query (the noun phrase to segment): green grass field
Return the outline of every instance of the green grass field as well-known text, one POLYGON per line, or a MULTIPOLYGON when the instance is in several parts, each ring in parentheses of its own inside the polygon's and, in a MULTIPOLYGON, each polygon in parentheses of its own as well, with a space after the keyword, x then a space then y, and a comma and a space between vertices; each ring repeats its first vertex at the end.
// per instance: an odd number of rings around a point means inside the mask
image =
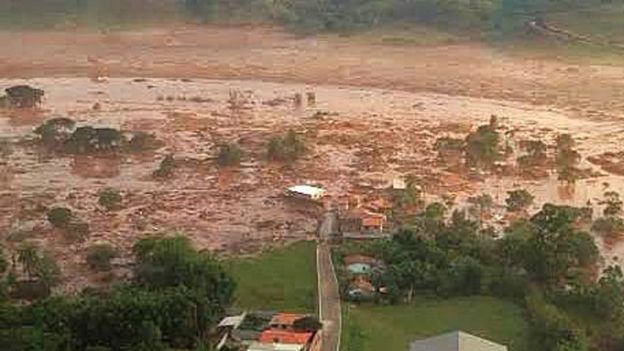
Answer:
POLYGON ((315 311, 317 291, 317 284, 315 246, 314 242, 300 242, 285 247, 268 250, 257 257, 231 260, 225 265, 236 280, 237 285, 234 306, 251 309, 262 309, 311 313, 315 311))
POLYGON ((509 351, 528 351, 528 325, 524 318, 522 309, 515 304, 491 297, 466 297, 444 300, 429 298, 418 298, 409 306, 365 306, 343 305, 343 314, 342 351, 404 351, 413 340, 456 330, 461 330, 508 346, 509 351))

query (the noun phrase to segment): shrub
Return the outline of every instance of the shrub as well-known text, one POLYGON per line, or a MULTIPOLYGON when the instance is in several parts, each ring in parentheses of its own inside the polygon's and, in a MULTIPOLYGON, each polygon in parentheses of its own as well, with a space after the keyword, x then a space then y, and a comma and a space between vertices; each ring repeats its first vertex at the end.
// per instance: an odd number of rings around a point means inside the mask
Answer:
POLYGON ((35 107, 40 104, 45 93, 42 89, 33 88, 27 85, 18 85, 5 89, 7 97, 8 102, 10 107, 21 108, 31 108, 35 107))
POLYGON ((516 189, 518 190, 508 191, 508 198, 504 201, 506 201, 507 210, 511 212, 516 212, 524 210, 532 204, 535 197, 527 191, 523 189, 516 189))
POLYGON ((108 271, 112 269, 111 260, 118 257, 118 253, 116 249, 112 246, 108 244, 96 244, 89 247, 86 259, 87 263, 92 270, 99 271, 108 271))
POLYGON ((61 146, 64 142, 68 140, 75 126, 75 122, 68 118, 55 118, 46 121, 35 129, 34 133, 38 135, 43 144, 50 147, 52 146, 56 147, 61 146))
POLYGON ((120 193, 117 189, 111 188, 107 188, 102 190, 98 194, 99 197, 98 202, 99 204, 108 210, 112 210, 120 207, 122 201, 122 197, 120 193))
POLYGON ((268 146, 268 156, 270 160, 286 162, 292 162, 299 158, 305 151, 305 146, 298 136, 293 130, 289 130, 283 137, 276 136, 270 139, 268 146))
POLYGON ((63 207, 56 207, 48 210, 47 216, 48 220, 54 227, 59 228, 64 228, 68 226, 72 219, 73 215, 70 209, 63 207))
POLYGON ((71 243, 77 242, 81 242, 87 239, 90 231, 88 223, 81 221, 73 220, 64 228, 63 235, 66 240, 71 243))
POLYGON ((9 291, 9 296, 14 299, 28 300, 29 301, 43 299, 47 297, 51 294, 50 286, 39 280, 20 280, 13 283, 9 291))
POLYGON ((232 166, 240 164, 240 160, 242 155, 242 152, 240 148, 237 144, 224 144, 219 147, 219 151, 217 157, 217 161, 219 165, 224 166, 232 166))
POLYGON ((153 172, 153 176, 157 178, 167 178, 172 176, 175 168, 176 167, 176 163, 174 158, 173 155, 169 154, 160 162, 159 167, 158 169, 153 172))

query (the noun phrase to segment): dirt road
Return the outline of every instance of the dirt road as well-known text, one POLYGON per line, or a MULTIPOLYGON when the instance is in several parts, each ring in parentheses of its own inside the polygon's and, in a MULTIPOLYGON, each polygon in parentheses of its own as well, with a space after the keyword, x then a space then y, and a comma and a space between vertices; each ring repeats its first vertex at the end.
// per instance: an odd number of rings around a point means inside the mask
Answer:
POLYGON ((336 223, 336 218, 335 214, 331 212, 327 212, 323 217, 323 221, 319 228, 319 243, 317 247, 317 266, 319 285, 319 316, 323 324, 323 328, 322 351, 339 351, 340 347, 341 321, 341 310, 339 290, 332 261, 330 248, 326 241, 332 233, 336 223))

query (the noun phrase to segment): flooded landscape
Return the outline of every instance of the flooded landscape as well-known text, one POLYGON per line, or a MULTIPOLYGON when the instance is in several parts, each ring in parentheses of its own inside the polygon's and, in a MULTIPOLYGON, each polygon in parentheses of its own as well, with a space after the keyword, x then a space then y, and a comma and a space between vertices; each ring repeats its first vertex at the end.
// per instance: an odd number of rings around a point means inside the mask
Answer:
MULTIPOLYGON (((470 195, 490 194, 494 201, 494 217, 503 223, 505 199, 509 190, 524 188, 536 197, 532 209, 538 209, 545 203, 590 206, 597 212, 601 210, 600 202, 605 191, 624 191, 623 175, 588 162, 588 158, 619 151, 624 124, 616 120, 583 119, 565 110, 521 103, 480 98, 349 87, 228 80, 107 78, 100 82, 85 78, 36 78, 24 80, 5 79, 0 81, 0 86, 27 84, 43 89, 47 94, 39 111, 4 111, 0 119, 1 139, 7 150, 1 165, 0 201, 2 207, 0 225, 3 233, 21 232, 53 249, 70 270, 72 254, 95 242, 109 242, 126 249, 137 237, 167 231, 184 231, 202 248, 216 249, 228 253, 253 250, 275 241, 303 239, 315 234, 318 209, 295 205, 283 199, 283 189, 298 183, 310 183, 325 187, 330 197, 329 205, 338 206, 349 196, 365 196, 385 187, 395 177, 412 177, 422 189, 428 202, 451 197, 456 208, 462 208, 470 195), (519 176, 514 155, 507 157, 512 169, 502 173, 472 174, 454 169, 438 159, 434 146, 436 139, 446 136, 462 138, 477 126, 486 123, 494 114, 505 131, 505 142, 516 147, 521 140, 538 139, 552 146, 558 134, 573 134, 589 175, 572 184, 560 182, 553 170, 537 180, 519 176), (127 132, 148 132, 163 142, 159 149, 138 154, 89 155, 57 155, 46 152, 35 144, 34 129, 44 121, 56 117, 70 117, 80 126, 111 127, 127 132), (43 208, 61 205, 70 207, 92 227, 87 243, 65 244, 46 223, 43 208), (290 129, 301 133, 310 150, 300 162, 287 166, 268 161, 265 154, 267 139, 290 129), (240 169, 222 169, 215 164, 215 157, 218 144, 237 142, 244 153, 240 169), (119 189, 124 195, 124 209, 112 212, 102 211, 97 204, 97 192, 105 188, 119 189), (181 165, 171 179, 160 181, 150 177, 163 157, 172 153, 181 165), (316 94, 314 103, 297 103, 295 97, 310 92, 316 94), (244 101, 237 109, 231 106, 232 91, 240 95, 244 101)), ((602 248, 607 261, 615 260, 624 253, 624 243, 612 242, 602 248)))

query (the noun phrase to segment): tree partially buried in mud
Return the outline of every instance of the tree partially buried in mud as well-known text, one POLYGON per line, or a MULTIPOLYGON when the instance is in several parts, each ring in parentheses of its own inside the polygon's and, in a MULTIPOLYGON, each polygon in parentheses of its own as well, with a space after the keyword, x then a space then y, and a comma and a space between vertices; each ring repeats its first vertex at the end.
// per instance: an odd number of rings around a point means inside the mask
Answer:
POLYGON ((497 126, 497 120, 493 117, 487 125, 479 126, 477 130, 469 134, 468 135, 465 140, 465 157, 466 165, 470 167, 483 167, 487 168, 493 166, 494 162, 498 160, 500 156, 499 149, 499 144, 500 138, 499 134, 496 130, 497 126))
POLYGON ((295 161, 306 152, 306 148, 303 142, 299 136, 294 130, 290 129, 284 136, 275 136, 270 139, 267 148, 267 152, 269 160, 290 163, 295 161))
POLYGON ((504 201, 506 201, 506 206, 508 211, 513 212, 518 212, 526 210, 534 201, 534 196, 530 194, 527 190, 523 189, 518 189, 508 192, 508 198, 504 201))
POLYGON ((242 155, 242 151, 238 145, 234 143, 230 143, 228 144, 223 144, 219 146, 219 150, 217 156, 217 163, 221 166, 226 167, 239 165, 242 155))
POLYGON ((105 209, 110 211, 113 210, 121 208, 122 198, 120 191, 114 188, 106 188, 98 192, 98 204, 105 208, 105 209))
POLYGON ((176 162, 174 156, 171 154, 165 156, 159 164, 158 168, 152 173, 152 177, 159 179, 164 179, 172 177, 176 166, 176 162))
POLYGON ((41 103, 45 93, 43 90, 25 85, 18 85, 5 89, 6 96, 0 97, 0 107, 21 108, 32 108, 36 107, 41 103))
POLYGON ((141 131, 128 133, 112 128, 97 128, 90 126, 86 126, 76 127, 76 122, 68 118, 61 117, 48 120, 35 129, 35 133, 45 148, 51 151, 75 154, 90 154, 124 152, 139 152, 156 149, 161 146, 161 142, 157 140, 155 136, 141 131), (128 134, 131 134, 128 140, 128 134))
POLYGON ((560 134, 556 140, 556 150, 555 161, 559 180, 564 181, 570 184, 574 183, 578 178, 579 171, 577 165, 581 158, 580 154, 574 149, 575 145, 575 142, 573 138, 570 134, 560 134))

